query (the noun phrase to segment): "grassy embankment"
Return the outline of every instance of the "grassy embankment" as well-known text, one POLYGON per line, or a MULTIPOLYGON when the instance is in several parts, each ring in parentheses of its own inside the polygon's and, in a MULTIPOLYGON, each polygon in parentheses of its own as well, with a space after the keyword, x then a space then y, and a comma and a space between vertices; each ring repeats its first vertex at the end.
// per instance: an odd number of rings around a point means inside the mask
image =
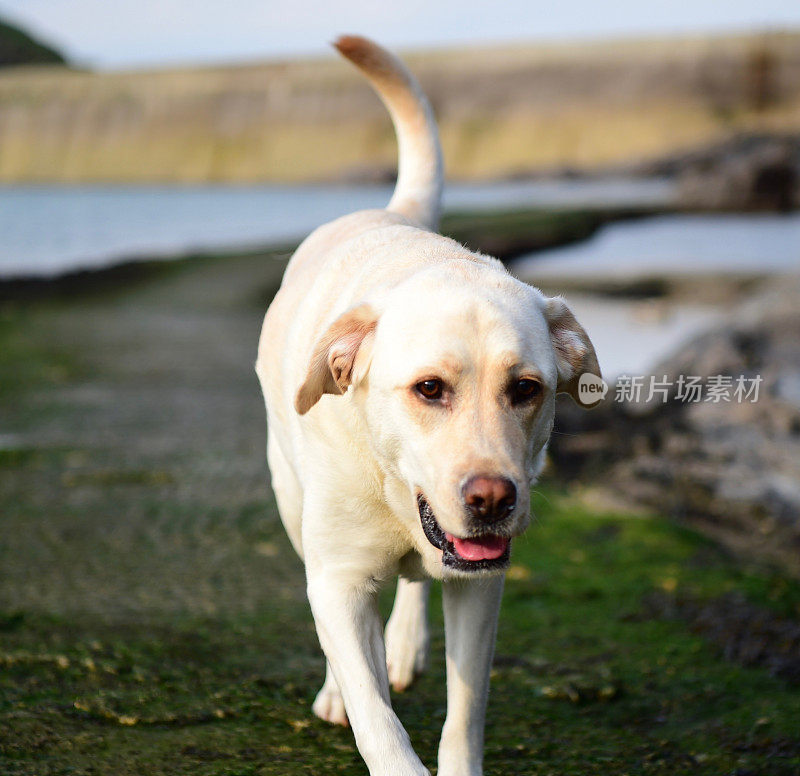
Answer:
MULTIPOLYGON (((589 170, 660 157, 744 131, 800 131, 800 33, 788 33, 550 45, 525 45, 409 54, 407 60, 429 95, 439 120, 448 175, 458 179, 489 178, 566 168, 589 170)), ((0 75, 0 181, 185 181, 309 181, 393 169, 396 157, 396 142, 384 109, 361 76, 351 66, 332 57, 327 59, 153 72, 119 73, 74 72, 60 68, 19 71, 0 75)))
MULTIPOLYGON (((263 409, 252 367, 260 321, 283 267, 279 257, 263 255, 153 266, 121 281, 4 303, 0 309, 0 515, 0 771, 4 774, 203 774, 364 773, 349 731, 329 727, 311 717, 310 705, 324 673, 304 592, 303 573, 279 525, 264 463, 263 409)), ((694 533, 664 520, 590 511, 549 480, 532 496, 537 522, 515 545, 503 608, 488 718, 486 774, 795 774, 800 768, 800 696, 795 685, 756 664, 748 667, 720 655, 722 646, 665 614, 686 596, 712 601, 725 592, 739 591, 767 616, 795 620, 800 616, 800 585, 774 571, 736 561, 694 533)), ((394 700, 420 755, 432 767, 444 710, 443 637, 436 590, 432 668, 412 690, 394 700)))
POLYGON ((35 64, 36 65, 65 65, 66 61, 62 54, 53 48, 39 41, 20 28, 0 20, 0 68, 35 64))

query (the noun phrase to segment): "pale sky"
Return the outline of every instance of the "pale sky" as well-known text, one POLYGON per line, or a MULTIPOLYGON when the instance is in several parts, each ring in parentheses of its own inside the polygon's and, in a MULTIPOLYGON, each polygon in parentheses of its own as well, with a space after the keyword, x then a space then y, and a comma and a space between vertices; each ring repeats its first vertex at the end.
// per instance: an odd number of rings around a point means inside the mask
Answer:
POLYGON ((772 29, 780 27, 800 27, 800 0, 494 0, 393 0, 213 0, 0 0, 0 16, 18 22, 67 53, 76 63, 103 69, 154 67, 163 65, 230 62, 326 52, 328 42, 341 33, 363 33, 397 49, 457 44, 616 37, 635 35, 772 29))

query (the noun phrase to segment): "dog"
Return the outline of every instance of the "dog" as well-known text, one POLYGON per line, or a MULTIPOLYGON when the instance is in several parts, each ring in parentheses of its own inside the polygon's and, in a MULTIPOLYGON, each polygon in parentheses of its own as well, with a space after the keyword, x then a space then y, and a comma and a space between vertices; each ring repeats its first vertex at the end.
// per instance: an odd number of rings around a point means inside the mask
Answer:
POLYGON ((431 578, 442 581, 446 644, 447 711, 438 753, 438 776, 482 773, 484 722, 500 600, 512 542, 530 523, 529 491, 543 466, 558 391, 577 396, 579 377, 600 372, 592 343, 565 303, 517 280, 498 262, 437 233, 443 182, 442 156, 432 111, 416 80, 395 56, 365 38, 344 35, 333 45, 370 80, 392 117, 400 150, 396 188, 386 209, 356 212, 319 227, 300 245, 287 266, 281 287, 264 317, 256 368, 265 398, 268 426, 267 457, 280 515, 292 544, 305 563, 308 597, 328 670, 312 710, 323 720, 352 727, 357 746, 372 776, 429 775, 391 706, 390 687, 402 691, 426 665, 428 645, 427 598, 431 578), (375 598, 381 585, 399 576, 395 602, 384 633, 375 598))

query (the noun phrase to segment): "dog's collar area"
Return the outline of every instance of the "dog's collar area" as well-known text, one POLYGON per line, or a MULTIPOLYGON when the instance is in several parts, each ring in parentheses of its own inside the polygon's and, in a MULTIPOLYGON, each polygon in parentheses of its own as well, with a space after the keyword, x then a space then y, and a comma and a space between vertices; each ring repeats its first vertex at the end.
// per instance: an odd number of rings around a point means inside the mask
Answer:
POLYGON ((486 535, 496 547, 498 543, 505 542, 505 547, 497 557, 472 560, 462 557, 458 552, 454 542, 439 526, 432 509, 422 493, 418 493, 417 497, 418 509, 424 534, 430 543, 436 548, 442 551, 442 562, 444 566, 456 570, 467 572, 496 571, 506 568, 510 561, 510 540, 501 538, 494 535, 486 535))

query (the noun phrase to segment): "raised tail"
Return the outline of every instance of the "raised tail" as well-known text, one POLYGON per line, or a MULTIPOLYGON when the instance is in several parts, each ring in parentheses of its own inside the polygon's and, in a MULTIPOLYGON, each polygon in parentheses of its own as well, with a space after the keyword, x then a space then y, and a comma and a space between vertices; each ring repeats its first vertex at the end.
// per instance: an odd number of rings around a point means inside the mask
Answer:
POLYGON ((399 150, 398 177, 394 193, 387 207, 391 211, 399 213, 428 228, 436 230, 439 223, 443 182, 442 156, 437 129, 430 106, 418 82, 398 58, 368 39, 356 36, 341 36, 334 44, 340 53, 358 67, 368 78, 390 113, 396 133, 399 150))

